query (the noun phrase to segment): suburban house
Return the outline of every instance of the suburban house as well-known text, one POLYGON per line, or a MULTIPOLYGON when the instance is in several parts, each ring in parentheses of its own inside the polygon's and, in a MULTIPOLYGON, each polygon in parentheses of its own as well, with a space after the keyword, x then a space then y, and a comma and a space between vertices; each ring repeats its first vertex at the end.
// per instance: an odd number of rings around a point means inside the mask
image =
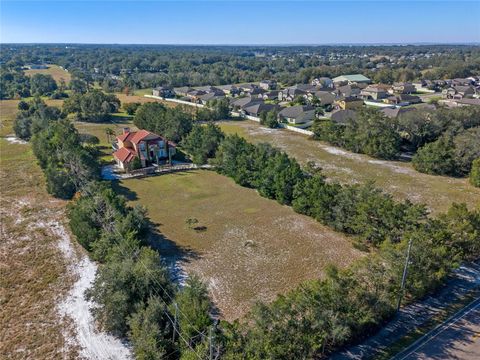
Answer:
POLYGON ((277 88, 277 84, 275 80, 264 80, 260 82, 259 85, 260 88, 268 91, 269 90, 274 90, 277 88))
POLYGON ((401 115, 408 112, 417 110, 414 108, 410 108, 397 107, 395 108, 381 108, 380 111, 381 112, 385 115, 390 118, 396 118, 401 115))
POLYGON ((338 125, 345 125, 347 124, 349 120, 356 120, 357 115, 355 111, 351 110, 337 110, 333 112, 332 113, 330 119, 332 122, 338 125))
POLYGON ((352 97, 345 97, 347 98, 340 99, 335 102, 335 103, 339 109, 346 110, 352 110, 360 108, 363 106, 363 100, 358 98, 352 97))
POLYGON ((443 96, 449 99, 462 99, 466 97, 471 97, 475 94, 475 90, 472 86, 468 86, 456 85, 443 90, 442 92, 443 96))
POLYGON ((175 154, 176 148, 175 144, 158 135, 145 130, 132 131, 128 128, 125 128, 122 134, 116 137, 116 143, 113 144, 115 151, 113 155, 119 167, 124 170, 128 170, 132 167, 132 163, 135 158, 139 158, 141 167, 146 167, 163 162, 170 159, 175 154))
POLYGON ((327 77, 319 77, 321 78, 316 78, 312 80, 311 85, 316 86, 318 86, 322 88, 328 88, 333 89, 334 87, 334 85, 333 80, 327 77))
POLYGON ((320 101, 320 105, 322 106, 326 106, 331 105, 333 104, 335 100, 335 96, 333 93, 325 91, 316 91, 316 92, 309 96, 309 98, 312 98, 314 96, 320 101))
POLYGON ((151 95, 164 98, 170 98, 175 96, 175 94, 173 90, 171 88, 167 87, 159 86, 161 87, 154 88, 151 95))
POLYGON ((193 91, 194 89, 188 86, 183 86, 185 87, 178 87, 173 89, 175 95, 186 97, 188 92, 193 91))
POLYGON ((285 89, 284 89, 279 92, 278 97, 280 101, 293 101, 295 98, 299 96, 303 96, 307 94, 307 91, 304 90, 297 87, 290 87, 285 89))
POLYGON ((258 102, 260 103, 255 103, 245 107, 242 109, 242 113, 249 116, 259 117, 262 112, 268 112, 275 109, 279 109, 279 106, 274 104, 267 104, 263 102, 258 102))
POLYGON ((403 106, 413 104, 417 104, 422 102, 421 98, 417 96, 413 95, 405 94, 396 94, 398 95, 389 96, 388 98, 384 99, 384 102, 390 104, 403 106))
POLYGON ((405 94, 409 94, 413 93, 417 91, 415 86, 411 83, 403 82, 397 82, 393 84, 393 85, 390 92, 393 93, 405 94))
POLYGON ((357 84, 362 83, 367 84, 372 83, 370 79, 361 74, 351 74, 349 75, 343 75, 336 77, 332 79, 335 84, 357 84))
POLYGON ((293 106, 285 108, 279 112, 278 116, 280 121, 284 120, 291 124, 302 124, 307 123, 311 121, 315 118, 315 108, 311 106, 300 105, 296 106, 293 106))
POLYGON ((240 110, 252 105, 263 102, 262 98, 248 96, 240 98, 232 99, 231 104, 231 105, 234 110, 240 110))
POLYGON ((224 86, 219 86, 219 89, 223 91, 224 94, 234 96, 239 94, 240 93, 240 89, 237 86, 233 85, 222 85, 224 86))
POLYGON ((360 94, 364 99, 368 99, 379 100, 386 98, 389 94, 388 91, 390 87, 390 86, 386 85, 377 84, 373 85, 370 85, 365 88, 361 90, 360 94))
POLYGON ((225 98, 225 96, 222 91, 221 94, 216 93, 212 92, 210 92, 203 95, 199 96, 199 100, 203 105, 207 104, 207 102, 211 100, 215 100, 225 98))
POLYGON ((338 86, 335 91, 336 95, 339 97, 356 97, 360 96, 361 92, 361 90, 358 86, 354 84, 355 85, 348 85, 338 86))
POLYGON ((259 94, 258 97, 264 100, 277 100, 279 95, 279 90, 273 90, 262 94, 259 94))

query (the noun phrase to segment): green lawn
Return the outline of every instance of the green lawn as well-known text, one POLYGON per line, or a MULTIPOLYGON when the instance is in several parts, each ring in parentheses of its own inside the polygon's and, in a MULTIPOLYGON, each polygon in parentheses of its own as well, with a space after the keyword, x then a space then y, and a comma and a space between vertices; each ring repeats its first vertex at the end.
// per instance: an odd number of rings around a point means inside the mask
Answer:
POLYGON ((302 281, 321 277, 327 264, 346 266, 362 254, 352 246, 351 240, 308 217, 296 214, 291 208, 261 197, 254 190, 241 187, 228 178, 211 171, 193 171, 145 178, 125 180, 118 183, 116 188, 135 204, 141 204, 147 207, 149 216, 163 236, 157 238, 163 255, 169 258, 179 258, 186 271, 199 274, 208 284, 213 299, 225 318, 232 320, 245 314, 257 300, 270 301, 278 294, 294 288, 302 281), (188 218, 197 218, 199 227, 206 227, 201 231, 197 231, 185 225, 188 218))

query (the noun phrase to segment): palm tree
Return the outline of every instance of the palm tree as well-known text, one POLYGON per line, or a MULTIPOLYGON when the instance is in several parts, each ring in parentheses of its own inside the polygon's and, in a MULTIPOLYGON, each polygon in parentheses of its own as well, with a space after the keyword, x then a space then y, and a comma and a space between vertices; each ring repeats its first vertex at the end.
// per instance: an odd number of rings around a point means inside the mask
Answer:
POLYGON ((110 144, 111 140, 111 136, 112 138, 115 134, 115 133, 112 128, 107 127, 105 130, 105 132, 107 136, 107 140, 110 144))

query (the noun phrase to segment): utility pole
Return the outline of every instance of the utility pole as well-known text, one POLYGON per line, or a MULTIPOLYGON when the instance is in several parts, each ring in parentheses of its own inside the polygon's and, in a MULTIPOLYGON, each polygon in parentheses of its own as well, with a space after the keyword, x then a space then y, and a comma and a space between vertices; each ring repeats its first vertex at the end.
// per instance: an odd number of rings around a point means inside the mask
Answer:
POLYGON ((175 310, 174 319, 173 339, 173 342, 175 342, 175 337, 178 326, 177 327, 178 313, 178 307, 177 303, 174 303, 175 310))
POLYGON ((213 343, 212 332, 213 327, 210 327, 209 334, 209 360, 213 360, 213 343))
POLYGON ((403 297, 406 279, 407 275, 411 249, 412 243, 412 239, 410 238, 407 249, 406 259, 405 261, 403 273, 400 292, 397 304, 397 313, 400 309, 401 303, 403 297))

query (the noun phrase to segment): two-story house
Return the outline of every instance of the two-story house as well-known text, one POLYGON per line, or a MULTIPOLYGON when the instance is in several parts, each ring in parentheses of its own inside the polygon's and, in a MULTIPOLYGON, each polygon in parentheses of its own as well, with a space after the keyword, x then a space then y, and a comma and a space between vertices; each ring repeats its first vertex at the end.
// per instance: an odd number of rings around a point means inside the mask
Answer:
POLYGON ((145 130, 132 131, 128 128, 125 128, 122 134, 116 137, 116 142, 113 147, 117 150, 113 154, 118 166, 124 170, 129 170, 134 159, 137 158, 140 160, 141 167, 146 167, 161 163, 171 159, 171 157, 176 153, 176 145, 172 142, 168 141, 163 137, 145 130))

